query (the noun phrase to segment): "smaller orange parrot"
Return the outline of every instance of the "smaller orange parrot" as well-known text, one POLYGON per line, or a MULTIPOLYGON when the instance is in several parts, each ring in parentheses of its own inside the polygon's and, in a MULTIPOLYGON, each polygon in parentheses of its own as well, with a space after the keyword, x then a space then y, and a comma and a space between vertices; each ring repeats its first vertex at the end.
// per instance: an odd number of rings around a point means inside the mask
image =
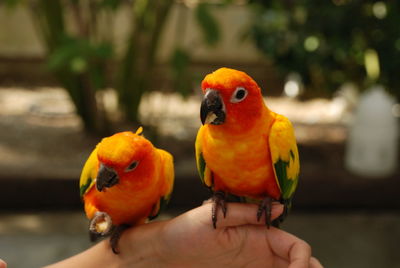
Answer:
POLYGON ((267 227, 271 225, 271 211, 272 201, 278 201, 284 204, 284 212, 276 222, 272 223, 276 226, 284 219, 291 205, 292 198, 297 186, 300 166, 297 146, 293 128, 289 120, 285 117, 272 111, 265 105, 260 88, 252 78, 243 72, 227 68, 221 68, 206 76, 202 82, 202 90, 205 95, 201 105, 200 116, 203 124, 198 131, 195 145, 197 166, 202 182, 213 191, 212 223, 215 229, 217 220, 217 210, 220 206, 226 216, 226 201, 230 196, 238 197, 240 201, 255 203, 260 205, 256 216, 259 221, 265 211, 267 227))
POLYGON ((154 147, 151 142, 142 136, 142 130, 141 126, 135 133, 129 131, 118 133, 103 139, 95 148, 87 160, 83 168, 80 179, 80 194, 83 199, 85 212, 90 222, 89 228, 92 240, 111 234, 110 242, 113 253, 118 254, 117 248, 119 239, 122 233, 127 227, 145 223, 147 219, 152 219, 158 215, 162 207, 168 203, 173 188, 174 178, 173 157, 168 152, 154 147))

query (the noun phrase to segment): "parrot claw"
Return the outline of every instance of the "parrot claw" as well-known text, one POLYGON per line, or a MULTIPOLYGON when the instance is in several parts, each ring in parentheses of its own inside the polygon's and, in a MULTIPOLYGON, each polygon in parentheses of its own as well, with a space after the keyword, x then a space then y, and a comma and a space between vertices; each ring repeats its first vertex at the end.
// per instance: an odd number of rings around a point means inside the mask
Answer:
POLYGON ((257 221, 260 221, 261 218, 264 212, 265 212, 265 223, 268 229, 271 226, 272 222, 271 218, 272 212, 272 199, 269 197, 264 198, 259 205, 259 207, 257 213, 257 221))
POLYGON ((117 226, 112 233, 110 238, 110 242, 111 248, 114 254, 119 254, 120 252, 118 249, 118 243, 120 239, 123 232, 131 226, 129 225, 123 224, 117 226))
POLYGON ((226 194, 225 193, 221 191, 216 191, 218 192, 215 192, 212 198, 212 221, 214 229, 216 229, 217 216, 218 208, 221 207, 224 217, 225 219, 227 212, 227 208, 225 198, 226 198, 226 194))
POLYGON ((91 219, 89 227, 90 235, 92 241, 96 240, 98 236, 104 236, 108 235, 111 231, 113 226, 112 223, 111 217, 105 212, 96 212, 93 218, 91 219))

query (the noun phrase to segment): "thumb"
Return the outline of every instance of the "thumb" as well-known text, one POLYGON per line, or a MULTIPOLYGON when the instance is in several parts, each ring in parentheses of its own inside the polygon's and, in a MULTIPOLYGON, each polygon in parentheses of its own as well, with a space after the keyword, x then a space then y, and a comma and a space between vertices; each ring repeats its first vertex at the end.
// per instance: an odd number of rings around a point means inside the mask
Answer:
MULTIPOLYGON (((221 228, 226 227, 230 227, 250 224, 259 225, 265 225, 265 212, 258 222, 257 217, 258 205, 254 204, 236 203, 227 203, 227 213, 225 218, 223 214, 222 209, 218 209, 217 214, 217 227, 221 228)), ((278 203, 272 203, 272 214, 271 219, 275 219, 283 213, 283 205, 278 203)), ((208 214, 210 218, 210 224, 211 222, 211 216, 212 204, 208 203, 202 206, 202 208, 208 210, 208 214)))

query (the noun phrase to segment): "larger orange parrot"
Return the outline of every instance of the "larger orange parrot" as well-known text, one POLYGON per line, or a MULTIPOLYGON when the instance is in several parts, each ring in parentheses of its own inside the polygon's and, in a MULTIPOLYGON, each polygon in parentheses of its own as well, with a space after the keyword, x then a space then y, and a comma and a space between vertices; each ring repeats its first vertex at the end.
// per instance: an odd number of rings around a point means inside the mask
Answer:
POLYGON ((203 183, 213 191, 213 198, 212 221, 215 229, 217 220, 217 210, 220 206, 226 216, 226 198, 230 195, 239 196, 243 201, 259 203, 259 208, 256 216, 259 221, 263 213, 266 214, 266 225, 271 226, 271 211, 272 201, 278 201, 284 204, 284 211, 279 220, 283 220, 290 206, 293 195, 297 186, 300 166, 299 157, 294 131, 292 125, 288 119, 282 115, 273 112, 265 105, 260 88, 252 78, 243 72, 227 68, 221 68, 206 76, 202 82, 202 89, 204 96, 201 106, 200 116, 203 124, 199 129, 196 140, 196 157, 198 170, 203 183))
POLYGON ((90 221, 90 231, 93 238, 111 234, 111 246, 114 253, 118 253, 117 246, 121 233, 128 227, 144 223, 149 218, 153 218, 158 215, 161 207, 168 202, 173 188, 174 177, 173 158, 168 152, 154 147, 151 142, 142 136, 140 127, 136 133, 128 132, 122 132, 103 139, 95 148, 84 165, 80 180, 80 193, 83 199, 85 212, 90 221))

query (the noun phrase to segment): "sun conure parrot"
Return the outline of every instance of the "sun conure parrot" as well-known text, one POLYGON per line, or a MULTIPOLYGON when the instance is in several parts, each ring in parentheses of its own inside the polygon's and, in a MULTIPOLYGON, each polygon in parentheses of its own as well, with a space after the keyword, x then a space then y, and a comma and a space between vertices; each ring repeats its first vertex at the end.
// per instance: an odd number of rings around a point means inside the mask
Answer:
POLYGON ((169 200, 173 188, 174 178, 173 157, 168 152, 154 147, 151 142, 142 136, 141 126, 135 134, 128 131, 115 134, 102 140, 91 153, 83 168, 80 179, 80 194, 83 199, 85 212, 90 222, 89 228, 92 240, 100 236, 111 235, 110 243, 114 253, 118 254, 117 245, 122 232, 128 227, 144 223, 148 219, 156 217, 161 209, 169 200))
POLYGON ((236 196, 240 201, 258 203, 259 207, 256 217, 259 221, 265 211, 267 227, 271 225, 271 211, 272 201, 278 201, 284 204, 284 212, 273 225, 277 225, 284 219, 291 204, 291 200, 297 186, 300 166, 297 146, 293 128, 289 120, 285 117, 272 111, 265 105, 260 88, 252 78, 243 72, 227 68, 221 68, 205 77, 201 84, 204 98, 201 104, 200 114, 202 125, 198 132, 195 145, 197 166, 202 182, 213 191, 212 223, 215 229, 217 218, 217 210, 220 206, 226 216, 226 201, 229 196, 236 196))

